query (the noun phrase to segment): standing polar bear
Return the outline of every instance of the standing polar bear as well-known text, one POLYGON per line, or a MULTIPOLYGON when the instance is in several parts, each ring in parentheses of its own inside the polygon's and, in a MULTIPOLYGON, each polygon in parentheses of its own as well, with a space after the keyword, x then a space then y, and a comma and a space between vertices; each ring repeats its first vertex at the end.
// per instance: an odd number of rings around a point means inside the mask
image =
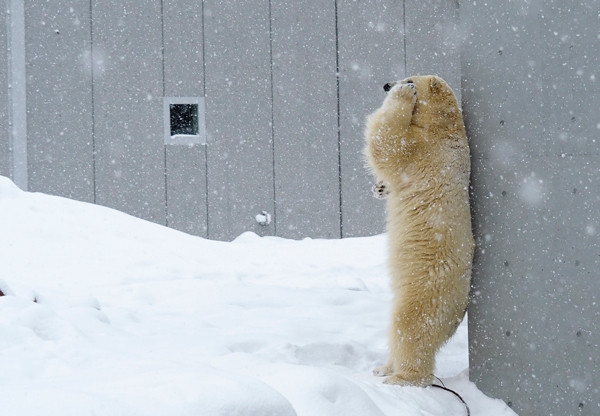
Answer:
POLYGON ((385 85, 386 97, 381 107, 367 118, 365 154, 371 169, 378 181, 374 191, 378 197, 387 196, 387 222, 391 286, 394 296, 389 337, 389 358, 386 365, 375 370, 375 375, 386 376, 385 382, 391 384, 426 386, 432 383, 436 352, 454 333, 465 313, 468 301, 474 244, 471 227, 469 196, 470 159, 467 138, 460 108, 453 92, 444 80, 435 76, 414 76, 401 81, 385 85))

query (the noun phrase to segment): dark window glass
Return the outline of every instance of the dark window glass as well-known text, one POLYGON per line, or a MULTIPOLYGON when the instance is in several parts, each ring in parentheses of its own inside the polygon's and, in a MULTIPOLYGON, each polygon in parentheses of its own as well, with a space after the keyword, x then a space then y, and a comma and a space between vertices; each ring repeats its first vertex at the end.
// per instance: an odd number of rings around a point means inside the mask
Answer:
POLYGON ((171 136, 182 134, 189 135, 198 135, 198 104, 170 104, 170 132, 171 136))

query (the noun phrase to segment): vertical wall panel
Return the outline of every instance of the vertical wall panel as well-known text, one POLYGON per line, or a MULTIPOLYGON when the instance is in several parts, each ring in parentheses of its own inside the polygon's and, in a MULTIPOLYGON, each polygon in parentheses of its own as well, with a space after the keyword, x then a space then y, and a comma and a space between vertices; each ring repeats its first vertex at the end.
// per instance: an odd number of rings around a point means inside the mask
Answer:
POLYGON ((598 13, 600 1, 594 0, 571 4, 556 0, 508 3, 461 2, 461 19, 466 37, 462 53, 463 103, 468 133, 471 139, 474 224, 478 245, 474 268, 472 300, 469 312, 470 377, 486 394, 509 401, 519 415, 596 415, 600 412, 598 398, 600 319, 597 271, 600 267, 598 235, 600 212, 600 179, 598 112, 600 105, 600 87, 597 81, 600 53, 598 38, 598 13))
POLYGON ((205 146, 201 145, 184 146, 180 145, 166 145, 167 190, 167 226, 192 234, 205 237, 207 232, 206 175, 206 153, 205 146))
POLYGON ((29 173, 29 189, 86 201, 94 201, 92 122, 92 92, 90 64, 90 1, 76 0, 45 2, 25 2, 26 42, 27 129, 29 173))
POLYGON ((128 0, 119 2, 94 2, 92 10, 93 40, 94 117, 95 123, 97 202, 161 224, 165 223, 165 152, 163 143, 162 24, 160 0, 128 0))
POLYGON ((385 230, 384 202, 372 197, 371 188, 374 182, 366 167, 362 152, 364 145, 364 131, 366 116, 379 107, 385 96, 382 86, 387 82, 404 78, 404 57, 403 12, 402 2, 387 0, 372 0, 363 2, 338 1, 338 8, 340 136, 340 149, 343 237, 352 237, 378 234, 385 230))
POLYGON ((0 0, 0 46, 0 60, 3 64, 0 67, 0 175, 5 176, 9 176, 10 172, 9 141, 8 110, 8 49, 3 45, 7 45, 7 29, 8 25, 7 4, 8 0, 0 0))
POLYGON ((28 189, 29 182, 28 171, 27 105, 25 39, 25 17, 24 2, 20 0, 11 0, 7 2, 6 17, 6 48, 8 52, 6 64, 7 72, 8 129, 9 165, 10 175, 15 184, 24 190, 28 189))
POLYGON ((258 225, 254 217, 263 210, 272 214, 274 209, 273 194, 272 111, 269 2, 265 0, 222 1, 216 0, 206 0, 204 4, 205 22, 206 119, 208 163, 208 210, 209 214, 208 235, 214 239, 231 239, 243 232, 250 230, 262 235, 273 234, 273 223, 267 226, 258 225))
MULTIPOLYGON (((203 29, 202 2, 185 2, 173 0, 163 0, 164 81, 164 95, 168 97, 204 97, 203 29)), ((168 226, 190 233, 206 237, 207 229, 206 151, 206 146, 196 144, 187 146, 166 145, 166 168, 167 222, 168 226)))
POLYGON ((338 152, 338 124, 336 60, 336 18, 334 1, 314 0, 307 2, 272 1, 273 111, 275 165, 276 235, 291 238, 313 237, 340 238, 340 212, 338 152))
POLYGON ((445 79, 455 92, 460 103, 460 47, 463 33, 458 26, 458 1, 446 0, 426 0, 417 2, 405 1, 405 19, 406 69, 407 76, 414 75, 438 75, 445 79))
POLYGON ((203 33, 202 1, 163 0, 164 76, 165 96, 182 97, 199 97, 204 96, 203 33))

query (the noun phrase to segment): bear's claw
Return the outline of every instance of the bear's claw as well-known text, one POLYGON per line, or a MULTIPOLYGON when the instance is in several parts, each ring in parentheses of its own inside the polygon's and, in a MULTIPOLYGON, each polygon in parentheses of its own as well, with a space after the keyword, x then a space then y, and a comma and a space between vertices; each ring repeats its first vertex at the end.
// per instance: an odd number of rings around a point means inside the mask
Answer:
POLYGON ((389 365, 384 365, 386 366, 377 367, 377 368, 373 370, 373 375, 381 377, 385 376, 389 376, 394 373, 393 372, 393 368, 389 365))
POLYGON ((380 181, 373 185, 372 190, 373 196, 377 199, 384 199, 388 196, 390 192, 382 181, 380 181))

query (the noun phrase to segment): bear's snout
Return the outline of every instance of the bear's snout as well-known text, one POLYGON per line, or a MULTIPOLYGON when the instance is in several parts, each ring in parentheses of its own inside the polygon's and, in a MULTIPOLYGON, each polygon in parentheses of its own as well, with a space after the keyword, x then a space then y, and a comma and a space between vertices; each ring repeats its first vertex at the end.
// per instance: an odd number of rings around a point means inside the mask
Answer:
MULTIPOLYGON (((391 83, 386 83, 383 87, 384 91, 387 93, 396 85, 399 83, 397 82, 389 82, 391 83)), ((409 79, 408 80, 402 81, 400 83, 412 85, 410 86, 413 88, 415 88, 413 80, 409 79)))

